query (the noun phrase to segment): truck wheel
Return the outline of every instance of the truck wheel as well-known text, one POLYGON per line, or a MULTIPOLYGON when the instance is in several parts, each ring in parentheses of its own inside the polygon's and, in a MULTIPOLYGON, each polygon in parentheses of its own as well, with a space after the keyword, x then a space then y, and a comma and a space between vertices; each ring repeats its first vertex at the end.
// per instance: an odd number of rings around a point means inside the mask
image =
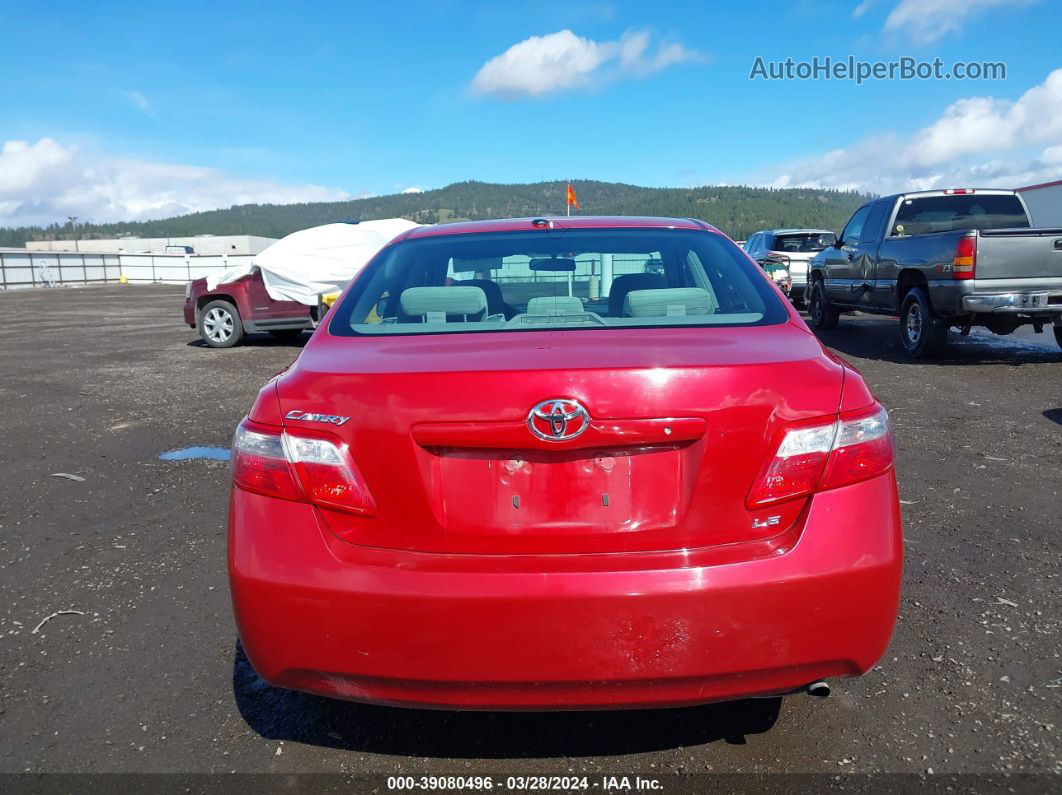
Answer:
POLYGON ((922 288, 915 287, 908 291, 901 305, 900 316, 900 331, 901 341, 908 355, 914 358, 919 359, 939 353, 946 342, 949 326, 946 322, 935 316, 925 292, 922 288))
POLYGON ((201 337, 208 346, 218 348, 226 348, 234 346, 244 338, 244 332, 239 313, 235 306, 228 301, 216 300, 205 305, 200 313, 198 323, 198 330, 201 337))
POLYGON ((830 304, 826 295, 823 281, 817 278, 810 284, 810 295, 808 299, 808 311, 812 326, 817 329, 827 330, 837 328, 840 313, 838 309, 830 304))

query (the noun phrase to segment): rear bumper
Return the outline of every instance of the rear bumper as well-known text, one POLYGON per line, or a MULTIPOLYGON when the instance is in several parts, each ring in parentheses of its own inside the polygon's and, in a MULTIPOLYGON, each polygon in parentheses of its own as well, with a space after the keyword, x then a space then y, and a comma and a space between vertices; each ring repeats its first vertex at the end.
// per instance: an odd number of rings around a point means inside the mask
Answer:
POLYGON ((1062 313, 1062 304, 1056 302, 1062 299, 1062 278, 1015 278, 956 280, 946 279, 930 281, 929 294, 934 310, 942 316, 949 317, 988 313, 1031 314, 1046 316, 1062 313))
POLYGON ((366 702, 462 709, 573 709, 684 705, 793 691, 817 679, 861 674, 874 665, 887 646, 897 614, 902 564, 902 542, 895 479, 892 474, 816 496, 787 544, 765 557, 705 565, 699 551, 551 557, 441 555, 363 548, 339 540, 320 524, 312 507, 234 491, 229 530, 229 571, 236 622, 247 656, 258 673, 273 685, 366 702))
POLYGON ((966 295, 962 297, 962 308, 966 311, 976 313, 996 313, 1054 315, 1062 315, 1062 293, 1053 294, 1045 292, 1020 292, 966 295))

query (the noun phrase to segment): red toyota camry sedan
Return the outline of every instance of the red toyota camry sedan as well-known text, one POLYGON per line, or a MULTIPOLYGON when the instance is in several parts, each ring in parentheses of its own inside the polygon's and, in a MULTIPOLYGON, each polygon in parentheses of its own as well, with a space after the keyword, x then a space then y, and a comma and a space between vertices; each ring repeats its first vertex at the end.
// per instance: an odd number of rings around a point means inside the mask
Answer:
POLYGON ((897 617, 903 548, 889 417, 854 369, 827 352, 757 265, 715 228, 691 219, 583 217, 467 223, 416 228, 387 245, 350 285, 290 369, 268 382, 235 434, 228 568, 239 636, 255 671, 273 685, 359 701, 459 709, 578 709, 682 705, 799 691, 829 678, 860 675, 882 656, 897 617))

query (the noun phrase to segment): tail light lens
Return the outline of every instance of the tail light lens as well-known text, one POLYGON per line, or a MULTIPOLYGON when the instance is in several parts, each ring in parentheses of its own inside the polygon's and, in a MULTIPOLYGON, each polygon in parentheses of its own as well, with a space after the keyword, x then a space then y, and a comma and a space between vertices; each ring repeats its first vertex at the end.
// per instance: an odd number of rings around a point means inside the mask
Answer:
POLYGON ((894 445, 886 410, 878 404, 869 411, 845 414, 828 423, 802 424, 786 428, 775 452, 747 498, 747 506, 752 509, 862 481, 888 471, 894 464, 894 445))
POLYGON ((827 490, 862 481, 886 472, 893 466, 895 455, 894 442, 887 413, 883 407, 877 406, 874 412, 861 417, 844 419, 839 422, 837 436, 819 490, 827 490))
POLYGON ((957 244, 953 264, 952 275, 954 279, 966 280, 975 278, 976 258, 976 237, 972 235, 967 235, 960 238, 957 244))
POLYGON ((232 451, 232 475, 234 484, 247 491, 283 499, 302 501, 363 515, 375 513, 375 503, 345 444, 338 440, 321 436, 295 435, 254 425, 246 421, 237 428, 232 451))
POLYGON ((297 500, 302 499, 303 495, 294 477, 294 472, 286 457, 281 434, 261 432, 251 429, 242 423, 237 429, 234 439, 231 458, 232 476, 235 484, 245 490, 264 495, 297 500))
POLYGON ((322 438, 311 438, 284 434, 284 440, 288 458, 294 465, 300 481, 310 501, 317 504, 361 514, 372 514, 375 510, 375 504, 356 466, 350 458, 345 446, 322 438))

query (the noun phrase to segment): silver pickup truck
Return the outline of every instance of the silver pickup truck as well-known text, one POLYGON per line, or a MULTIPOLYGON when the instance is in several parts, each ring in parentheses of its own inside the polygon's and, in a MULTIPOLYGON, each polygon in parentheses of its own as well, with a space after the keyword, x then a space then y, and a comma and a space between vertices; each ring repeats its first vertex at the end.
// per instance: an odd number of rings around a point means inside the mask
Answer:
POLYGON ((956 189, 906 193, 879 198, 862 205, 851 217, 838 239, 814 258, 810 264, 808 309, 813 327, 825 329, 836 327, 841 312, 855 310, 900 316, 900 338, 908 354, 919 359, 939 352, 953 326, 965 335, 976 325, 1007 335, 1022 325, 1033 325, 1038 333, 1050 326, 1062 347, 1062 228, 1031 228, 1026 205, 1015 191, 956 189))

